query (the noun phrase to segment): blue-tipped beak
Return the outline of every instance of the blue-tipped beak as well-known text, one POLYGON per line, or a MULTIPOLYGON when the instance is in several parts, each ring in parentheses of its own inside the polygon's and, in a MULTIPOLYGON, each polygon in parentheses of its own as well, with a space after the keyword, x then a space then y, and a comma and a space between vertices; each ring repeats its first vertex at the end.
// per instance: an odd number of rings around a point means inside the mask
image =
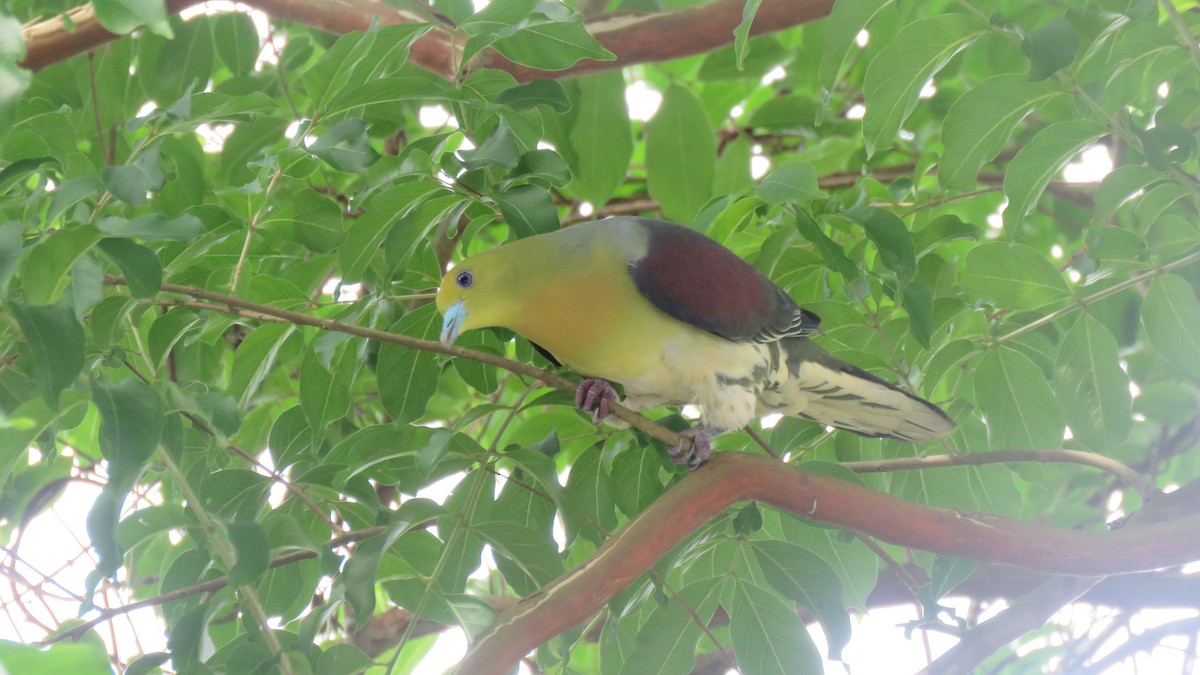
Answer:
POLYGON ((463 300, 459 300, 450 306, 446 311, 444 315, 443 325, 440 337, 440 342, 445 346, 450 346, 455 342, 460 333, 461 325, 465 319, 467 314, 463 300))

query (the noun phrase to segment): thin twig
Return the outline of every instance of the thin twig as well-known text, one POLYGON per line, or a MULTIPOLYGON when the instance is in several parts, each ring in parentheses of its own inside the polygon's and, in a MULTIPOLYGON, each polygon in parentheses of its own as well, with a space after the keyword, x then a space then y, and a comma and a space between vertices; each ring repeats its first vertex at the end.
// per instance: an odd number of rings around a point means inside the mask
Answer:
POLYGON ((1088 466, 1109 472, 1140 492, 1145 500, 1162 493, 1153 483, 1128 466, 1110 457, 1088 452, 1064 449, 1045 449, 1041 450, 1000 450, 967 454, 902 457, 882 460, 847 461, 841 465, 857 473, 874 473, 972 465, 984 465, 1000 463, 1068 463, 1088 466))
POLYGON ((1198 71, 1200 71, 1200 45, 1197 41, 1197 36, 1191 34, 1190 28, 1179 13, 1171 0, 1159 0, 1165 12, 1177 30, 1185 47, 1195 63, 1198 71))
POLYGON ((1191 264, 1200 261, 1200 252, 1196 252, 1167 264, 1146 271, 1083 298, 1078 299, 1072 304, 1043 316, 995 340, 996 344, 1007 342, 1080 309, 1109 296, 1137 285, 1147 280, 1157 276, 1191 264))
MULTIPOLYGON (((528 364, 473 350, 370 328, 331 319, 321 318, 298 312, 273 307, 191 286, 164 283, 161 288, 162 292, 188 296, 222 305, 220 311, 232 315, 286 322, 338 332, 415 349, 470 359, 543 381, 548 386, 573 393, 579 385, 563 377, 528 364)), ((612 414, 642 432, 671 446, 680 443, 680 435, 621 405, 613 403, 610 407, 612 414)), ((110 285, 125 285, 124 278, 108 275, 104 281, 110 285)))
MULTIPOLYGON (((189 586, 117 607, 99 611, 99 616, 63 632, 52 635, 37 643, 37 646, 45 646, 69 639, 77 639, 85 633, 100 624, 138 609, 157 606, 199 594, 214 592, 228 586, 228 578, 223 576, 209 581, 189 586)), ((388 529, 385 525, 361 530, 351 531, 341 536, 331 539, 323 544, 326 548, 335 549, 346 544, 363 541, 384 533, 388 529)), ((320 554, 316 551, 308 550, 299 550, 274 558, 268 564, 268 569, 273 569, 305 560, 317 558, 320 554)))

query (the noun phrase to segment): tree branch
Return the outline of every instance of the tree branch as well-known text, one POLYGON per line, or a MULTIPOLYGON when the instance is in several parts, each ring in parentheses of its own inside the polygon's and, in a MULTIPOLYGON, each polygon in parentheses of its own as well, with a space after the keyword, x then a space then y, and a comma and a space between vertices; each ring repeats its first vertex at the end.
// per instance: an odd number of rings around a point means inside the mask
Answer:
POLYGON ((899 545, 1057 574, 1098 575, 1127 573, 1181 564, 1200 558, 1200 541, 1191 535, 1200 524, 1200 516, 1187 517, 1164 524, 1106 532, 1082 532, 917 504, 800 469, 784 469, 775 460, 738 453, 720 453, 669 491, 614 537, 608 540, 594 556, 497 619, 496 623, 478 640, 458 667, 457 673, 488 674, 505 672, 531 649, 589 617, 679 543, 727 507, 743 500, 757 500, 781 509, 899 545))
MULTIPOLYGON (((741 22, 744 0, 715 0, 707 4, 669 12, 590 16, 584 26, 616 59, 609 61, 584 60, 563 71, 544 71, 515 64, 490 48, 480 55, 473 67, 493 68, 511 73, 518 81, 525 82, 540 78, 566 78, 618 69, 635 64, 664 61, 706 52, 733 42, 732 30, 741 22)), ((340 0, 334 4, 324 0, 240 0, 244 4, 264 12, 274 19, 297 22, 337 34, 367 29, 376 16, 383 25, 428 23, 426 16, 374 0, 340 0)), ((97 19, 93 5, 89 3, 57 16, 23 27, 27 51, 21 66, 37 71, 122 37, 104 30, 97 19)), ((451 28, 437 24, 431 31, 413 43, 408 60, 447 79, 454 78, 467 36, 451 28)), ((755 35, 781 30, 826 17, 832 8, 833 0, 762 0, 750 32, 755 35)), ((196 0, 166 0, 167 14, 174 14, 201 3, 196 0)))
POLYGON ((1042 450, 1000 450, 958 455, 936 455, 903 457, 880 460, 853 461, 843 462, 843 466, 859 473, 871 473, 971 465, 1035 462, 1040 463, 1070 463, 1093 467, 1113 474, 1129 486, 1137 489, 1147 501, 1163 493, 1150 481, 1130 467, 1111 458, 1094 453, 1064 449, 1046 449, 1042 450))
MULTIPOLYGON (((281 321, 338 332, 406 347, 474 360, 539 380, 552 387, 572 393, 576 390, 578 383, 528 364, 482 352, 365 327, 336 320, 317 317, 217 293, 193 286, 163 283, 161 287, 162 292, 188 296, 200 300, 216 303, 211 309, 258 320, 281 321)), ((681 436, 620 404, 614 404, 609 407, 612 414, 640 431, 669 445, 679 444, 681 436)), ((124 278, 108 275, 104 282, 110 285, 126 285, 124 278)))

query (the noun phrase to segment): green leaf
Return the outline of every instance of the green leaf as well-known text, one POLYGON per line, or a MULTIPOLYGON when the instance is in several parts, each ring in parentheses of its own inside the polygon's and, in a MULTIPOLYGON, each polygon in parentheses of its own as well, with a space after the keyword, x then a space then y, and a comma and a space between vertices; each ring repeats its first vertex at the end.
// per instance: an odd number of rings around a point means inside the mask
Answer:
POLYGON ((1120 368, 1117 342, 1109 330, 1090 314, 1084 313, 1063 338, 1058 355, 1054 382, 1056 397, 1062 406, 1066 421, 1075 439, 1090 449, 1100 452, 1117 448, 1128 436, 1132 428, 1129 376, 1120 368))
POLYGON ((163 273, 157 255, 146 247, 126 239, 106 238, 99 241, 97 245, 100 250, 117 264, 132 295, 136 298, 150 298, 157 294, 162 287, 163 273))
POLYGON ((551 199, 549 192, 544 188, 532 185, 520 185, 497 194, 493 197, 505 221, 518 238, 522 238, 554 231, 560 228, 558 212, 551 199))
POLYGON ((829 269, 840 274, 849 281, 857 278, 859 271, 857 265, 847 257, 843 248, 826 235, 819 225, 807 211, 797 209, 795 222, 797 229, 803 237, 814 244, 821 255, 825 265, 829 269))
POLYGON ((822 671, 821 660, 816 648, 794 609, 776 596, 750 583, 740 582, 733 585, 733 602, 730 611, 730 635, 739 671, 747 675, 806 673, 818 673, 822 671))
POLYGON ((336 250, 347 237, 343 227, 343 209, 334 201, 322 196, 311 189, 304 189, 297 193, 288 201, 293 209, 291 215, 294 221, 297 241, 315 253, 326 253, 336 250))
POLYGON ((444 513, 444 509, 436 503, 424 498, 415 498, 405 501, 390 517, 386 532, 359 544, 346 564, 341 579, 344 585, 347 600, 358 617, 368 617, 372 615, 375 605, 376 577, 382 556, 401 535, 444 513))
POLYGON ((714 133, 699 101, 690 90, 675 82, 667 89, 657 114, 646 124, 646 162, 647 184, 650 193, 659 203, 666 219, 689 224, 710 197, 716 158, 716 143, 714 133))
POLYGON ((904 27, 872 61, 865 76, 864 91, 866 109, 863 125, 867 155, 871 156, 877 151, 891 147, 901 126, 916 106, 920 92, 928 80, 944 67, 954 55, 966 47, 985 31, 986 27, 973 17, 963 14, 945 14, 916 21, 904 27))
POLYGON ((346 118, 336 123, 306 148, 315 156, 323 160, 338 171, 353 172, 362 171, 373 164, 379 159, 379 155, 370 144, 366 133, 368 126, 364 120, 356 118, 346 118))
POLYGON ((517 165, 510 174, 513 179, 519 178, 543 185, 547 185, 555 187, 563 187, 571 181, 571 172, 565 160, 557 152, 547 149, 533 149, 522 154, 517 165))
POLYGON ((252 19, 248 14, 239 12, 217 14, 212 17, 214 41, 217 55, 234 76, 245 76, 251 74, 258 57, 260 46, 259 35, 252 19))
POLYGON ((633 446, 618 454, 612 463, 612 480, 614 485, 619 485, 620 489, 613 491, 613 499, 617 507, 630 519, 640 513, 662 494, 664 487, 658 473, 663 467, 663 459, 659 452, 652 447, 641 447, 633 446))
POLYGON ((189 242, 199 237, 205 231, 203 223, 195 215, 185 214, 169 220, 158 214, 150 214, 129 220, 111 216, 102 218, 96 226, 104 233, 114 237, 135 237, 148 241, 172 241, 189 242))
POLYGON ((399 184, 374 195, 365 205, 366 213, 353 224, 348 231, 344 243, 339 247, 338 252, 343 281, 350 283, 361 281, 366 269, 393 228, 399 226, 428 197, 439 189, 436 185, 422 181, 414 181, 399 184))
POLYGON ((566 522, 569 541, 579 536, 598 545, 603 543, 616 527, 617 521, 614 509, 614 483, 603 466, 601 444, 595 444, 583 452, 574 462, 566 486, 566 497, 576 505, 577 509, 573 514, 579 516, 566 522))
POLYGON ((189 21, 175 24, 175 37, 161 49, 151 66, 139 60, 139 65, 152 70, 152 90, 159 101, 166 103, 173 103, 188 95, 192 91, 204 91, 211 77, 214 56, 213 37, 210 21, 211 17, 201 15, 189 21))
POLYGON ((91 638, 78 643, 66 641, 44 648, 4 640, 0 640, 0 668, 9 673, 71 673, 75 675, 106 675, 112 671, 103 643, 91 638))
POLYGON ((1152 182, 1164 178, 1164 174, 1156 170, 1141 165, 1126 165, 1118 167, 1104 177, 1095 192, 1095 213, 1092 222, 1096 224, 1106 223, 1115 213, 1120 206, 1130 200, 1152 182))
POLYGON ((87 225, 54 231, 38 243, 26 254, 20 271, 21 285, 26 301, 33 305, 48 305, 60 300, 69 280, 67 274, 74 266, 77 260, 100 239, 100 233, 94 228, 87 225))
POLYGON ((850 50, 855 47, 857 36, 867 25, 892 0, 840 0, 833 4, 829 17, 824 21, 825 43, 819 70, 821 84, 827 90, 832 91, 836 85, 839 73, 850 50))
POLYGON ((244 585, 255 581, 266 572, 270 558, 269 544, 261 525, 256 522, 239 522, 226 524, 225 529, 235 554, 235 562, 228 572, 228 580, 231 585, 244 585))
POLYGON ((163 187, 166 177, 161 167, 158 146, 152 146, 147 149, 130 164, 102 167, 100 174, 101 180, 107 189, 116 197, 133 206, 141 206, 147 203, 147 193, 155 192, 163 187))
POLYGON ((789 202, 809 201, 826 197, 818 185, 816 170, 812 165, 804 162, 791 162, 774 168, 759 184, 756 190, 757 195, 769 204, 777 205, 789 202))
POLYGON ((1132 402, 1134 411, 1143 415, 1149 420, 1169 425, 1180 426, 1190 423, 1196 416, 1195 388, 1190 384, 1176 381, 1159 381, 1151 384, 1143 389, 1141 395, 1132 402))
POLYGON ((932 294, 929 288, 919 282, 905 286, 902 292, 901 304, 909 316, 910 333, 924 348, 929 349, 932 335, 934 310, 932 294))
POLYGON ((970 296, 1003 308, 1023 310, 1034 310, 1070 297, 1070 291, 1061 274, 1047 258, 1032 248, 1023 244, 1009 244, 1002 242, 988 242, 975 247, 967 254, 960 280, 964 291, 970 296))
MULTIPOLYGON (((415 350, 386 342, 380 346, 377 368, 377 377, 381 402, 394 421, 404 423, 416 420, 424 414, 427 403, 436 391, 439 372, 439 368, 431 352, 415 350)), ((420 308, 401 318, 389 328, 390 332, 428 340, 437 340, 440 332, 441 320, 434 306, 430 304, 420 308)))
POLYGON ((1146 336, 1159 354, 1174 367, 1193 375, 1200 375, 1200 303, 1192 286, 1182 278, 1172 273, 1157 277, 1152 281, 1142 304, 1141 317, 1146 336))
POLYGON ((143 25, 149 27, 151 31, 167 39, 173 36, 167 16, 165 3, 161 0, 100 0, 93 3, 96 18, 105 29, 118 35, 128 34, 143 25))
POLYGON ((61 167, 61 163, 53 157, 37 157, 17 160, 0 169, 0 194, 5 193, 11 187, 20 183, 23 179, 32 174, 37 173, 44 167, 46 171, 61 167))
POLYGON ((83 369, 85 340, 83 330, 70 307, 62 303, 47 307, 39 307, 10 302, 9 307, 21 330, 33 354, 36 379, 42 397, 51 408, 57 408, 60 392, 74 383, 83 369))
POLYGON ((716 601, 721 585, 716 578, 693 582, 679 591, 680 600, 674 599, 655 608, 638 631, 635 645, 620 671, 622 675, 660 675, 691 672, 695 661, 695 654, 702 632, 690 610, 694 611, 700 622, 707 624, 715 609, 716 601))
POLYGON ((829 646, 829 659, 841 660, 840 654, 852 635, 849 616, 842 604, 842 584, 835 571, 819 556, 797 545, 784 541, 751 541, 753 551, 765 578, 777 592, 805 607, 816 617, 823 627, 829 646))
POLYGON ((10 277, 17 267, 19 261, 24 252, 22 245, 22 228, 19 222, 12 221, 0 224, 0 292, 5 288, 10 277))
POLYGON ((110 463, 110 475, 119 477, 117 482, 133 476, 155 451, 165 425, 165 420, 161 398, 155 389, 139 380, 131 378, 123 380, 114 387, 103 387, 92 381, 92 398, 100 414, 99 446, 103 455, 110 463))
POLYGON ((1075 28, 1066 18, 1058 17, 1048 22, 1025 36, 1021 45, 1021 51, 1030 61, 1029 80, 1034 81, 1042 81, 1073 62, 1080 47, 1079 35, 1075 28))
POLYGON ((468 150, 460 150, 458 154, 462 157, 464 166, 468 169, 476 169, 488 167, 507 169, 515 167, 518 161, 520 150, 517 139, 505 119, 501 117, 494 131, 484 139, 476 149, 468 150))
POLYGON ((945 150, 939 163, 938 174, 940 183, 948 189, 966 191, 974 189, 980 168, 1003 150, 1016 127, 1031 110, 1057 95, 1056 91, 1046 86, 1033 83, 1018 75, 1010 74, 988 78, 961 96, 947 112, 942 134, 945 150))
POLYGON ((536 532, 530 528, 510 522, 500 521, 491 521, 478 524, 476 530, 493 548, 495 552, 515 563, 533 582, 533 588, 539 588, 550 582, 563 573, 563 566, 554 541, 547 533, 536 532))
POLYGON ((1190 187, 1174 182, 1165 182, 1149 188, 1139 200, 1135 208, 1135 217, 1140 223, 1147 224, 1154 223, 1173 204, 1180 200, 1187 199, 1192 201, 1194 207, 1196 192, 1190 187))
POLYGON ((558 113, 566 112, 571 106, 565 90, 560 82, 556 80, 542 78, 531 82, 506 89, 496 96, 495 103, 522 112, 526 112, 532 110, 538 106, 546 106, 558 113))
POLYGON ((911 280, 916 270, 916 258, 915 247, 911 233, 900 219, 889 211, 874 207, 860 206, 845 210, 845 215, 863 227, 865 233, 878 249, 883 264, 893 271, 902 283, 911 280))
MULTIPOLYGON (((602 61, 615 60, 615 56, 598 43, 582 24, 577 15, 575 20, 566 22, 538 21, 535 13, 533 21, 513 34, 495 41, 492 46, 505 57, 517 63, 545 70, 565 70, 581 60, 586 58, 602 61)), ((538 10, 550 5, 564 7, 558 3, 540 2, 538 10)))
POLYGON ((1034 450, 1061 448, 1063 440, 1064 424, 1058 405, 1045 375, 1030 359, 1021 353, 1006 347, 997 347, 983 356, 975 370, 974 377, 976 402, 986 418, 989 448, 997 450, 1034 450))
POLYGON ((747 0, 743 8, 743 14, 741 22, 733 29, 735 58, 738 70, 742 69, 746 55, 749 50, 749 33, 756 14, 761 4, 761 0, 747 0))
POLYGON ((623 182, 634 150, 634 145, 625 96, 625 82, 620 72, 612 72, 581 78, 578 82, 579 94, 569 138, 575 161, 571 186, 581 199, 587 200, 597 207, 603 205, 623 182))
POLYGON ((276 468, 280 470, 291 465, 305 452, 311 448, 311 435, 302 406, 297 405, 286 410, 276 418, 269 433, 268 444, 276 468))
POLYGON ((316 672, 326 675, 353 675, 367 671, 373 664, 373 660, 358 647, 349 643, 336 643, 324 650, 321 654, 317 662, 316 672))
POLYGON ((1077 120, 1052 124, 1043 129, 1018 151, 1005 171, 1004 192, 1009 201, 1003 213, 1005 233, 1010 238, 1018 237, 1023 219, 1032 212, 1048 183, 1082 150, 1107 132, 1106 126, 1087 120, 1077 120))
POLYGON ((69 209, 83 200, 100 192, 104 187, 100 181, 91 177, 82 177, 66 181, 60 185, 54 190, 51 205, 46 216, 46 223, 50 224, 69 209))
POLYGON ((263 380, 273 371, 277 358, 287 345, 298 338, 295 326, 282 324, 266 324, 255 329, 242 341, 234 355, 232 373, 230 379, 229 392, 239 399, 239 406, 245 408, 263 380))
POLYGON ((304 412, 310 428, 323 432, 327 425, 345 415, 350 405, 350 382, 342 368, 334 368, 332 373, 321 361, 314 346, 310 344, 301 361, 299 374, 300 378, 299 390, 301 406, 304 412))
POLYGON ((739 136, 723 146, 715 167, 713 189, 714 196, 727 195, 744 190, 748 191, 754 187, 754 180, 751 173, 751 164, 753 156, 753 146, 744 136, 739 136))

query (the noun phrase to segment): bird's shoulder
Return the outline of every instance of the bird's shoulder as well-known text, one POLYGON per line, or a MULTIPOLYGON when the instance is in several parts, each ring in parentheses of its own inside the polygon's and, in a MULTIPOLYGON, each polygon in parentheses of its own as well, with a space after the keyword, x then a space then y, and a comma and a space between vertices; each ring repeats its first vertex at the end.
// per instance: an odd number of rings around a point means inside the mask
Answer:
POLYGON ((629 257, 628 270, 639 292, 656 307, 676 319, 735 342, 772 342, 783 338, 808 336, 818 331, 820 319, 816 314, 798 306, 786 292, 733 252, 698 231, 674 223, 642 218, 619 219, 618 226, 626 229, 626 237, 638 247, 629 257))

